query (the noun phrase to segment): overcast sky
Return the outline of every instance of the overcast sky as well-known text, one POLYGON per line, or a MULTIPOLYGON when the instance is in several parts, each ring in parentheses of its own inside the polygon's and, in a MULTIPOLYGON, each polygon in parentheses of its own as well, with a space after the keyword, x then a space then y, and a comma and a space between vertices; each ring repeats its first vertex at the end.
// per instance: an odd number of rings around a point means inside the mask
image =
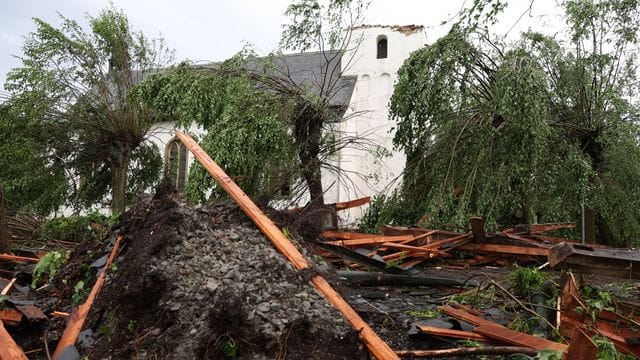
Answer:
MULTIPOLYGON (((265 54, 277 47, 283 23, 287 20, 283 14, 291 0, 112 0, 115 6, 124 10, 134 30, 141 30, 149 37, 163 36, 169 47, 176 50, 176 60, 217 61, 228 58, 240 50, 245 43, 253 44, 259 53, 265 54)), ((60 23, 58 12, 69 18, 84 21, 86 12, 94 16, 110 3, 106 0, 3 0, 0 15, 0 84, 4 84, 7 72, 20 64, 12 55, 20 55, 24 36, 35 29, 32 18, 36 17, 55 25, 60 23)), ((441 26, 440 23, 459 11, 462 5, 472 1, 457 0, 373 0, 366 14, 366 23, 392 25, 417 24, 426 26, 428 41, 432 42, 448 30, 448 26, 441 26)), ((536 23, 558 24, 558 11, 553 0, 535 0, 531 13, 527 12, 529 0, 513 0, 504 15, 498 31, 506 32, 524 12, 522 18, 511 32, 515 34, 536 23)), ((547 29, 557 25, 546 25, 547 29)))

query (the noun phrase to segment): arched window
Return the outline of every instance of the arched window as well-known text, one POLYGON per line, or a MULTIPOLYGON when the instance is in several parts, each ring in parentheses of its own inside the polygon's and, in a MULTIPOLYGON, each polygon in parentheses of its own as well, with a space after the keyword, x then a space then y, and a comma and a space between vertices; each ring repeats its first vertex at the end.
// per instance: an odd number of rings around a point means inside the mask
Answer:
POLYGON ((168 143, 166 148, 165 167, 165 172, 177 190, 181 192, 184 191, 185 186, 188 157, 187 148, 182 142, 177 139, 174 139, 168 143))
POLYGON ((387 52, 388 42, 386 36, 380 35, 382 36, 378 36, 377 41, 377 59, 380 59, 387 58, 387 52))

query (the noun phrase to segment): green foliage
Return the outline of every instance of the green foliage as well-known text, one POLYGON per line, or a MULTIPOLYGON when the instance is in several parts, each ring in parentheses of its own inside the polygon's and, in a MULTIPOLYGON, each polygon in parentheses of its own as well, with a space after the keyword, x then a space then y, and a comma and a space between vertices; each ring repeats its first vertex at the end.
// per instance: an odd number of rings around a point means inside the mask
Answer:
POLYGON ((599 313, 604 310, 614 311, 612 295, 608 292, 591 285, 587 285, 581 288, 582 297, 587 308, 578 307, 576 310, 580 313, 584 312, 595 322, 599 313))
POLYGON ((6 205, 9 209, 29 211, 44 215, 51 213, 63 204, 67 195, 68 185, 65 178, 64 169, 60 166, 60 162, 47 156, 45 150, 47 149, 45 139, 47 134, 39 128, 37 122, 29 119, 16 112, 14 107, 0 105, 0 136, 3 140, 0 144, 0 172, 2 176, 6 205))
POLYGON ((238 348, 236 342, 232 339, 230 338, 222 343, 222 350, 225 356, 232 359, 236 358, 238 353, 238 348))
MULTIPOLYGON (((509 45, 493 42, 475 26, 463 27, 464 22, 458 23, 449 33, 431 45, 413 53, 399 70, 398 79, 390 105, 390 112, 397 125, 393 144, 407 155, 407 161, 399 203, 389 204, 399 209, 392 220, 399 223, 413 223, 426 213, 435 221, 466 225, 470 216, 481 215, 486 219, 488 230, 518 222, 541 222, 574 221, 580 217, 581 201, 596 212, 598 236, 605 242, 625 245, 640 238, 640 225, 636 220, 640 215, 640 150, 637 106, 629 102, 636 93, 636 59, 640 11, 637 1, 608 0, 599 2, 583 1, 564 2, 571 41, 565 50, 561 42, 537 32, 524 33, 520 41, 509 45)), ((489 10, 489 15, 501 9, 501 1, 474 1, 475 16, 489 10)))
POLYGON ((470 289, 459 294, 457 294, 451 297, 451 301, 455 303, 472 305, 470 306, 475 307, 479 307, 489 305, 494 305, 497 298, 496 290, 494 286, 486 286, 482 287, 477 287, 473 289, 470 289))
POLYGON ((521 298, 530 299, 534 294, 540 290, 546 278, 546 274, 542 272, 535 267, 530 268, 526 267, 518 267, 508 274, 508 277, 511 282, 511 289, 514 295, 521 298))
POLYGON ((598 351, 597 360, 632 360, 637 358, 633 355, 627 354, 623 354, 617 351, 612 341, 605 337, 595 336, 593 339, 598 347, 598 351))
POLYGON ((509 328, 518 332, 531 333, 531 329, 536 325, 536 319, 531 318, 527 318, 520 316, 516 316, 511 322, 509 325, 509 328))
POLYGON ((36 265, 34 269, 33 275, 33 279, 31 285, 32 288, 36 288, 38 284, 43 278, 43 276, 47 275, 47 281, 51 282, 54 278, 59 269, 63 266, 69 256, 69 252, 61 251, 53 251, 49 252, 42 257, 36 265))
POLYGON ((74 287, 74 292, 72 295, 71 301, 73 306, 77 306, 81 304, 82 304, 89 294, 90 290, 91 289, 85 288, 85 282, 81 280, 79 281, 78 281, 74 287))
MULTIPOLYGON (((49 199, 40 199, 29 192, 24 199, 16 199, 18 208, 31 205, 42 213, 58 207, 63 197, 76 209, 99 203, 110 193, 113 211, 120 212, 125 209, 127 190, 136 191, 153 183, 159 174, 157 150, 142 145, 154 120, 141 105, 127 101, 127 95, 134 82, 169 59, 162 40, 151 40, 132 30, 124 13, 113 8, 107 8, 96 17, 88 17, 91 31, 86 31, 74 20, 62 17, 62 25, 57 28, 39 19, 34 19, 37 29, 26 37, 23 45, 22 66, 8 73, 6 88, 12 92, 9 102, 19 124, 27 125, 21 133, 27 140, 27 144, 37 144, 31 149, 34 154, 27 158, 36 171, 20 173, 19 164, 8 164, 11 188, 23 183, 28 191, 34 183, 50 181, 46 171, 51 168, 54 182, 42 188, 53 190, 49 199)), ((10 151, 19 151, 10 144, 10 151)))
POLYGON ((564 357, 563 356, 561 352, 556 352, 552 350, 548 349, 545 349, 537 354, 535 358, 537 360, 560 360, 564 357))
POLYGON ((47 239, 56 239, 74 242, 80 242, 89 240, 94 241, 102 240, 106 235, 113 224, 117 222, 118 216, 106 216, 96 212, 81 216, 75 216, 54 218, 50 220, 45 224, 42 236, 47 239))
POLYGON ((136 328, 136 324, 134 320, 129 320, 129 323, 127 325, 127 330, 133 334, 136 328))
MULTIPOLYGON (((229 60, 218 69, 203 69, 184 64, 165 72, 152 75, 136 87, 132 95, 137 100, 144 102, 162 116, 175 119, 180 126, 189 126, 193 121, 208 131, 199 143, 212 157, 234 180, 244 191, 251 195, 270 193, 277 187, 281 172, 287 172, 295 160, 284 123, 279 116, 281 108, 268 93, 259 89, 246 71, 239 67, 244 62, 242 53, 236 57, 229 60)), ((186 193, 192 200, 200 202, 205 200, 205 195, 209 189, 214 188, 213 196, 218 196, 224 193, 200 164, 196 163, 191 170, 186 187, 186 193)))
POLYGON ((394 191, 388 195, 379 195, 374 197, 360 221, 359 226, 360 231, 376 234, 379 233, 378 227, 381 225, 387 225, 391 224, 400 225, 414 225, 405 219, 413 219, 419 211, 414 211, 415 207, 408 204, 412 204, 409 199, 404 199, 401 193, 394 191))

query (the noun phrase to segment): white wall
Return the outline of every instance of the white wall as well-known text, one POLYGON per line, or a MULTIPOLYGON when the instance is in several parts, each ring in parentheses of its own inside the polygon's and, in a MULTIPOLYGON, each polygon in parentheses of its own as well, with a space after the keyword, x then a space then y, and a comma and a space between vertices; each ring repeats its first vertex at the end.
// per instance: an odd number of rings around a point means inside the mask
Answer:
MULTIPOLYGON (((156 145, 159 149, 164 161, 166 161, 166 148, 169 143, 176 138, 175 134, 176 126, 175 122, 160 122, 152 125, 151 129, 150 129, 148 141, 156 145)), ((187 129, 179 129, 185 132, 191 136, 195 136, 200 137, 205 134, 205 131, 200 127, 194 123, 187 129)), ((187 166, 187 176, 195 158, 193 157, 192 153, 188 151, 187 154, 188 159, 187 166)))
MULTIPOLYGON (((342 176, 326 171, 323 175, 323 184, 326 190, 325 201, 329 203, 347 201, 366 196, 371 196, 390 190, 398 184, 405 164, 404 154, 393 151, 392 141, 393 135, 390 131, 394 124, 388 117, 388 105, 397 76, 397 71, 412 52, 426 45, 426 35, 421 27, 415 31, 401 31, 401 28, 385 26, 367 26, 354 29, 349 49, 343 58, 344 75, 357 77, 355 88, 344 120, 335 130, 346 135, 362 137, 392 152, 392 157, 381 158, 365 150, 353 148, 343 149, 334 160, 336 165, 342 170, 342 176), (377 59, 377 41, 380 36, 386 36, 388 45, 387 58, 377 59)), ((357 222, 366 207, 339 212, 341 224, 346 225, 357 222)))

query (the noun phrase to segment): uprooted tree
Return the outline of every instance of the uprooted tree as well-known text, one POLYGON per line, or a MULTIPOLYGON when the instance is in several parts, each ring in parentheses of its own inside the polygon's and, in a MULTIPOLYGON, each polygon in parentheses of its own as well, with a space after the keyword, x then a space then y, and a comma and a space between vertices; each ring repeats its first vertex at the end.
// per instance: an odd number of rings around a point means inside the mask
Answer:
MULTIPOLYGON (((302 51, 313 49, 320 50, 317 72, 300 81, 299 74, 293 74, 282 54, 274 54, 260 59, 247 50, 222 64, 203 66, 185 64, 151 76, 138 86, 133 96, 164 116, 177 120, 179 126, 188 126, 193 121, 207 131, 202 141, 203 148, 232 175, 243 189, 253 195, 272 194, 298 175, 303 179, 310 194, 311 204, 323 205, 322 167, 331 167, 329 157, 345 146, 367 147, 366 142, 356 138, 331 136, 331 124, 342 121, 346 106, 334 100, 353 80, 343 78, 342 57, 348 44, 352 44, 348 28, 361 19, 364 6, 360 1, 331 1, 324 7, 314 1, 303 0, 294 2, 286 11, 293 21, 285 29, 282 41, 283 48, 302 51)), ((203 200, 207 189, 214 185, 202 167, 197 164, 191 170, 186 191, 192 199, 203 200)))
MULTIPOLYGON (((12 93, 9 100, 14 120, 38 129, 36 140, 41 144, 37 149, 47 165, 56 163, 58 169, 64 169, 65 182, 71 186, 67 199, 70 205, 79 208, 102 202, 109 193, 112 210, 116 214, 124 211, 128 194, 135 194, 153 184, 160 172, 161 161, 158 150, 144 142, 154 119, 142 105, 128 101, 128 93, 133 84, 172 57, 166 50, 162 40, 150 40, 140 33, 132 31, 126 17, 121 11, 111 8, 102 11, 97 17, 88 17, 92 31, 86 32, 76 21, 62 17, 62 25, 58 28, 35 18, 36 30, 28 35, 23 45, 22 66, 8 73, 6 88, 12 93)), ((31 173, 23 173, 22 177, 32 177, 31 173)))
POLYGON ((406 153, 407 161, 402 190, 390 198, 384 221, 411 223, 427 213, 432 220, 465 224, 471 215, 483 215, 493 226, 518 222, 580 220, 582 203, 595 220, 599 239, 607 243, 628 244, 640 238, 640 154, 637 103, 637 68, 636 63, 640 9, 637 1, 606 0, 602 1, 564 1, 565 17, 569 26, 567 44, 534 31, 523 34, 521 40, 509 46, 490 41, 490 35, 476 27, 470 30, 457 24, 448 34, 430 46, 413 54, 401 68, 390 106, 391 113, 398 125, 393 144, 406 153))

